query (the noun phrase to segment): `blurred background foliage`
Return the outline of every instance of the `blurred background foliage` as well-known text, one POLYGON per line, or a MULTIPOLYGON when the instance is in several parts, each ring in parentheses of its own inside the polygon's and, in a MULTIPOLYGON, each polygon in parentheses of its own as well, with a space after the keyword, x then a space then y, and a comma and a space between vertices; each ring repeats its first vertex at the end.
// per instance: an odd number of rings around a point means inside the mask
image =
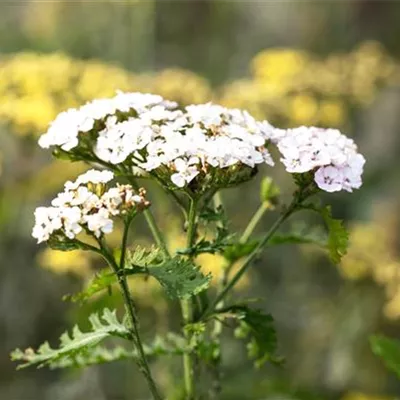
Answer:
MULTIPOLYGON (((314 248, 281 247, 270 250, 238 288, 238 295, 265 299, 259 304, 276 317, 281 353, 287 360, 284 368, 265 367, 253 374, 243 348, 228 333, 224 339, 224 399, 347 400, 393 400, 400 394, 400 384, 369 351, 368 335, 380 331, 399 338, 400 299, 399 214, 400 53, 399 34, 400 3, 360 0, 348 2, 286 2, 156 1, 97 2, 93 1, 17 2, 0 1, 0 381, 0 399, 11 400, 145 399, 147 392, 134 366, 124 362, 92 368, 84 372, 26 371, 16 373, 7 353, 15 347, 35 346, 49 338, 51 343, 73 322, 85 323, 86 314, 104 305, 119 306, 117 291, 79 306, 61 298, 82 288, 103 265, 100 259, 79 252, 59 253, 36 245, 30 235, 34 207, 49 201, 66 179, 73 178, 86 167, 54 160, 35 143, 58 112, 94 98, 112 95, 117 89, 158 93, 183 105, 211 101, 242 108, 281 127, 305 124, 337 127, 356 139, 368 161, 364 187, 355 194, 326 196, 325 200, 333 203, 334 214, 347 219, 351 234, 351 246, 341 265, 335 267, 314 248)), ((178 305, 164 298, 157 282, 135 278, 130 285, 140 304, 140 312, 147 337, 179 327, 178 305)), ((222 193, 234 229, 241 230, 260 200, 255 182, 222 193)), ((182 246, 182 223, 172 216, 175 210, 156 187, 149 188, 154 210, 173 250, 182 246)), ((182 389, 179 382, 180 360, 169 359, 154 363, 155 375, 172 399, 178 399, 182 389)), ((143 221, 133 230, 137 244, 152 243, 143 221)), ((203 256, 202 263, 217 276, 222 262, 217 256, 203 256)), ((293 187, 279 168, 274 174, 286 197, 293 187)), ((265 229, 270 221, 268 215, 259 230, 265 229)), ((269 170, 261 170, 257 181, 269 170)))

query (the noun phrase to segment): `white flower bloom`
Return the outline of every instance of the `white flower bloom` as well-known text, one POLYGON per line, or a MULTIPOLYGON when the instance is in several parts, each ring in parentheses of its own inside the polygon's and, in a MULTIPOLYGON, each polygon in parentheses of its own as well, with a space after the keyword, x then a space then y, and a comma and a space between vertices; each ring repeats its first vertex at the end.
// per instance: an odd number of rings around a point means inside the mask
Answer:
POLYGON ((186 107, 187 115, 189 120, 193 123, 201 123, 207 128, 208 128, 214 125, 220 125, 222 121, 222 115, 225 110, 223 106, 215 105, 210 103, 205 104, 191 105, 186 107))
MULTIPOLYGON (((148 94, 119 92, 114 98, 94 100, 77 110, 72 110, 58 117, 47 134, 39 140, 44 147, 59 146, 68 152, 80 144, 81 134, 89 129, 95 129, 95 136, 92 149, 94 155, 102 161, 116 165, 129 161, 129 167, 137 167, 154 174, 169 172, 173 182, 178 182, 178 187, 183 187, 196 176, 200 170, 207 171, 211 168, 223 169, 235 165, 253 168, 262 163, 274 165, 266 146, 269 142, 267 137, 273 129, 266 121, 259 123, 248 112, 237 109, 229 109, 212 103, 187 106, 184 111, 178 110, 176 103, 165 101, 161 96, 148 94), (180 163, 185 163, 191 168, 180 171, 175 164, 176 159, 180 163), (196 167, 187 162, 192 157, 197 157, 199 161, 196 167)), ((81 182, 67 184, 70 189, 76 188, 81 182)))
POLYGON ((38 243, 48 240, 51 234, 55 231, 62 228, 62 222, 59 208, 53 207, 38 207, 35 211, 34 215, 35 217, 35 225, 32 232, 32 236, 37 239, 38 243))
POLYGON ((177 186, 182 188, 192 181, 199 173, 197 167, 193 165, 196 162, 198 162, 198 159, 192 159, 187 162, 181 159, 176 159, 174 163, 175 168, 177 172, 171 175, 171 181, 177 186))
POLYGON ((82 215, 80 208, 75 206, 71 208, 65 207, 61 208, 61 217, 63 222, 64 232, 68 238, 72 239, 83 230, 80 224, 81 219, 82 215))
POLYGON ((47 241, 55 231, 59 231, 72 240, 84 229, 92 232, 98 237, 103 234, 111 233, 113 229, 112 217, 125 214, 136 208, 141 209, 150 205, 145 198, 145 192, 142 188, 137 195, 130 185, 118 185, 107 190, 103 187, 97 187, 96 185, 105 185, 113 178, 113 174, 108 171, 91 170, 79 176, 74 182, 66 182, 64 192, 60 193, 52 202, 52 207, 38 207, 35 212, 35 225, 31 234, 40 242, 47 241))
POLYGON ((315 174, 315 181, 320 189, 329 192, 333 192, 342 190, 343 186, 343 171, 336 167, 330 166, 326 166, 328 167, 323 167, 319 168, 315 174))
POLYGON ((107 209, 102 208, 96 213, 83 216, 83 220, 87 225, 88 229, 94 233, 96 237, 100 237, 102 233, 108 234, 112 232, 113 228, 113 221, 110 217, 110 214, 107 209))
POLYGON ((80 175, 74 182, 68 181, 65 184, 65 188, 70 190, 77 189, 81 185, 85 185, 89 183, 96 184, 105 184, 109 182, 114 178, 114 174, 110 171, 106 170, 99 170, 92 169, 80 175))
POLYGON ((60 146, 63 150, 68 151, 77 146, 78 144, 78 136, 79 132, 86 132, 93 128, 94 119, 75 109, 70 109, 61 113, 57 117, 51 124, 48 131, 39 138, 39 145, 43 148, 48 148, 52 146, 60 146))
POLYGON ((310 171, 316 171, 314 177, 318 187, 325 191, 332 192, 342 190, 350 191, 361 186, 362 182, 361 178, 365 161, 364 157, 357 152, 357 147, 352 139, 348 138, 335 129, 325 129, 313 127, 303 127, 285 130, 277 130, 270 134, 270 140, 275 142, 282 156, 281 160, 285 166, 287 171, 291 173, 304 173, 310 171))

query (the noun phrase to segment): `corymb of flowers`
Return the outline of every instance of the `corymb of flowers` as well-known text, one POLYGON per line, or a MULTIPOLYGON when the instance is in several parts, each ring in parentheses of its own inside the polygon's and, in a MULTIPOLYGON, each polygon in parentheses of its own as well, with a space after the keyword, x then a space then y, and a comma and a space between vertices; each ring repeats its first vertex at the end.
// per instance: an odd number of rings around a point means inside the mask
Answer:
POLYGON ((248 112, 212 104, 191 105, 179 110, 177 103, 168 101, 157 95, 119 92, 114 98, 94 100, 77 109, 71 109, 60 114, 39 141, 42 148, 54 148, 56 154, 75 160, 83 160, 100 164, 111 170, 127 173, 137 171, 154 177, 164 186, 171 190, 182 189, 197 193, 213 188, 228 187, 250 179, 255 173, 259 164, 274 165, 269 149, 275 145, 281 154, 281 160, 289 173, 300 174, 312 174, 316 186, 325 191, 331 192, 343 190, 350 191, 361 186, 361 178, 365 161, 353 141, 334 129, 325 129, 314 127, 301 127, 287 130, 275 128, 266 121, 257 121, 248 112))
POLYGON ((136 193, 130 185, 118 185, 115 187, 107 188, 106 184, 114 178, 113 172, 107 171, 91 170, 79 176, 75 182, 66 182, 63 192, 53 199, 50 207, 38 207, 35 212, 35 223, 32 234, 40 243, 57 236, 57 240, 67 239, 75 239, 77 235, 83 232, 98 238, 102 235, 111 233, 113 229, 113 218, 129 216, 147 207, 149 203, 145 197, 145 192, 142 188, 136 193))
POLYGON ((333 192, 343 190, 350 192, 354 189, 360 188, 362 184, 361 178, 365 162, 365 158, 357 152, 357 147, 352 139, 348 138, 335 129, 325 129, 314 127, 303 127, 285 130, 275 129, 270 138, 272 142, 276 144, 282 156, 281 160, 285 166, 287 171, 291 173, 306 173, 310 171, 314 172, 314 178, 315 182, 320 189, 329 192, 333 192))

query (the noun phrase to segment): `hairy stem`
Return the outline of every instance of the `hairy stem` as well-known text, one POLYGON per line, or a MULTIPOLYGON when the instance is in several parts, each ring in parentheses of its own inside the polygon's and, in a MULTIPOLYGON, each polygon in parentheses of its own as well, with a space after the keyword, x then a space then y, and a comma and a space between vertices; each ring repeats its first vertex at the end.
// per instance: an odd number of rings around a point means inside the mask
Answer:
POLYGON ((138 367, 145 377, 154 400, 162 400, 162 397, 159 393, 155 382, 152 376, 150 369, 144 350, 139 329, 139 323, 135 304, 132 297, 131 297, 124 269, 125 265, 125 257, 130 223, 132 219, 130 218, 124 223, 124 231, 123 235, 120 261, 119 266, 114 258, 103 242, 100 241, 104 257, 108 262, 117 277, 120 288, 124 301, 126 310, 129 320, 132 335, 132 339, 139 356, 137 360, 138 367))
MULTIPOLYGON (((186 400, 195 400, 194 368, 194 357, 190 352, 183 355, 184 380, 186 396, 186 400)), ((196 220, 197 204, 196 200, 191 199, 187 223, 187 248, 191 248, 195 242, 196 230, 196 220)), ((184 325, 189 324, 193 322, 193 298, 181 300, 181 305, 184 325)), ((185 332, 185 336, 187 341, 189 345, 191 340, 191 335, 189 332, 185 332)))

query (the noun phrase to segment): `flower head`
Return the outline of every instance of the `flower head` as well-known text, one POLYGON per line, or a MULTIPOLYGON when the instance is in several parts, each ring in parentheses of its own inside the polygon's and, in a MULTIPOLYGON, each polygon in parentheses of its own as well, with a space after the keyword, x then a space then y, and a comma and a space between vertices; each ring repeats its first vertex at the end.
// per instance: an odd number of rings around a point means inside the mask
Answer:
POLYGON ((150 205, 145 196, 145 191, 141 188, 137 194, 130 185, 120 185, 107 189, 106 184, 113 180, 113 174, 108 171, 91 170, 79 176, 74 182, 66 181, 64 191, 53 200, 50 207, 38 207, 35 212, 35 225, 31 235, 37 239, 38 243, 49 240, 54 233, 73 240, 80 232, 84 231, 97 237, 111 233, 113 229, 113 217, 125 215, 142 209, 150 205))
POLYGON ((334 129, 325 129, 314 127, 301 127, 286 130, 276 129, 269 134, 270 140, 276 144, 282 156, 281 161, 285 166, 287 171, 291 173, 305 173, 310 171, 314 172, 314 180, 318 187, 324 191, 333 192, 342 190, 351 191, 361 186, 362 182, 361 178, 365 162, 365 158, 357 152, 357 147, 352 139, 349 139, 338 130, 334 129))
POLYGON ((250 177, 258 164, 273 165, 273 161, 266 147, 269 132, 274 129, 265 122, 261 124, 245 111, 227 108, 209 103, 205 104, 187 106, 184 110, 179 110, 175 104, 156 95, 120 92, 112 99, 104 99, 96 100, 57 118, 47 133, 42 136, 39 143, 43 147, 55 146, 84 160, 79 151, 81 144, 85 154, 89 148, 93 157, 112 165, 124 164, 127 168, 139 168, 146 173, 150 173, 174 188, 194 187, 191 183, 196 180, 196 187, 200 188, 205 181, 210 187, 217 182, 222 186, 227 182, 231 185, 240 171, 240 181, 250 177), (64 123, 70 114, 72 120, 64 123), (65 126, 69 127, 67 135, 65 126))

